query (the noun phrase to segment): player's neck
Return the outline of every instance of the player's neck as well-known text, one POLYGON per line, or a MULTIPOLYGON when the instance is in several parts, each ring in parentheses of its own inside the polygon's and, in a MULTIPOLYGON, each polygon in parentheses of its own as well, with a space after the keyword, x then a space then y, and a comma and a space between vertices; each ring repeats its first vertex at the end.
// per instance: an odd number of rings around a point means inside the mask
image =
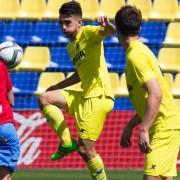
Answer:
POLYGON ((126 50, 129 46, 131 43, 132 42, 139 39, 139 36, 137 35, 133 36, 129 36, 125 38, 124 37, 124 42, 122 44, 123 48, 126 50))
POLYGON ((73 35, 70 39, 70 41, 71 41, 75 40, 77 36, 80 32, 82 28, 82 26, 79 28, 78 28, 76 32, 75 31, 73 35))

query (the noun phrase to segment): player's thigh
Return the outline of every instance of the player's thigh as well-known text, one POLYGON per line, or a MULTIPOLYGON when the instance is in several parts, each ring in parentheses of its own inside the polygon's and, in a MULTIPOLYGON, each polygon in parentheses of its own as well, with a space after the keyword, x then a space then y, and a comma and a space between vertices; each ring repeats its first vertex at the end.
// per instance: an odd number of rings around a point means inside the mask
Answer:
POLYGON ((66 109, 67 107, 67 103, 66 99, 61 91, 62 90, 54 90, 52 91, 48 91, 42 94, 40 97, 41 104, 44 105, 51 104, 59 107, 62 108, 66 109))
POLYGON ((11 174, 9 170, 5 167, 0 166, 0 180, 11 180, 11 174))
POLYGON ((99 96, 101 97, 89 98, 83 98, 79 100, 81 101, 77 103, 75 107, 75 113, 77 124, 78 129, 79 137, 83 139, 88 139, 92 141, 96 141, 99 137, 101 133, 102 129, 104 125, 105 120, 107 116, 112 110, 114 105, 114 101, 110 98, 106 97, 103 97, 99 96))
POLYGON ((168 130, 156 133, 155 133, 151 140, 151 144, 152 152, 145 155, 145 173, 146 175, 157 176, 168 177, 175 176, 177 175, 176 168, 176 163, 179 150, 180 146, 180 131, 178 130, 168 130))

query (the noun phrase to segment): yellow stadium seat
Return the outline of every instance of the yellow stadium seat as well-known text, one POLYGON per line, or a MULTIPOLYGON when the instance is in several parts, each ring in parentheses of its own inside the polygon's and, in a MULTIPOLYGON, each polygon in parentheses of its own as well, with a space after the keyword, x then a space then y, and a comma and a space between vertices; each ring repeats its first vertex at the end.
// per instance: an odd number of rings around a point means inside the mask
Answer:
POLYGON ((168 26, 166 35, 165 40, 163 43, 165 46, 174 46, 172 47, 176 46, 180 46, 180 32, 179 34, 180 30, 180 22, 171 22, 168 26))
POLYGON ((99 7, 98 0, 77 0, 81 5, 82 11, 83 13, 83 17, 84 19, 95 20, 97 17, 99 7))
MULTIPOLYGON (((73 85, 72 85, 64 89, 74 90, 78 91, 82 91, 81 84, 81 82, 78 83, 73 85)), ((70 72, 68 73, 66 78, 67 78, 74 74, 74 72, 70 72)))
POLYGON ((179 7, 176 15, 176 19, 174 20, 180 21, 180 4, 179 2, 179 7))
POLYGON ((127 3, 128 4, 136 6, 137 8, 141 10, 143 20, 148 20, 148 18, 150 14, 152 11, 152 1, 150 0, 142 0, 144 1, 140 0, 128 0, 127 3))
POLYGON ((59 9, 62 4, 68 1, 69 0, 48 0, 46 10, 43 18, 48 19, 58 19, 59 15, 59 9))
POLYGON ((160 66, 163 72, 172 72, 170 73, 174 72, 175 73, 180 72, 180 58, 179 60, 180 54, 180 48, 161 48, 158 55, 158 59, 160 64, 160 66))
POLYGON ((0 19, 14 19, 16 18, 18 13, 19 13, 20 8, 20 4, 19 0, 10 0, 4 1, 6 0, 0 0, 0 19))
POLYGON ((40 71, 44 71, 49 65, 51 60, 50 59, 50 51, 48 47, 30 46, 28 46, 25 50, 24 55, 22 59, 22 62, 14 69, 17 70, 24 70, 31 71, 29 70, 40 71))
POLYGON ((180 73, 178 73, 175 77, 175 79, 173 91, 173 95, 176 97, 180 98, 180 73))
POLYGON ((164 75, 164 77, 171 91, 172 93, 173 91, 174 85, 173 74, 171 73, 163 73, 164 75))
POLYGON ((101 0, 100 5, 99 13, 104 13, 109 17, 107 18, 114 19, 116 13, 124 4, 125 6, 125 0, 112 0, 114 1, 108 0, 101 0))
POLYGON ((112 89, 113 89, 113 92, 115 97, 119 97, 120 95, 120 81, 118 73, 110 72, 112 73, 109 73, 110 80, 112 89))
POLYGON ((61 81, 65 79, 64 73, 60 72, 42 72, 40 76, 36 92, 33 94, 38 95, 44 92, 45 92, 46 89, 51 86, 56 84, 61 81))
POLYGON ((152 20, 158 20, 163 21, 161 20, 168 21, 174 21, 178 10, 178 0, 154 0, 152 13, 150 15, 149 19, 152 20))
POLYGON ((120 95, 120 96, 125 97, 129 97, 129 95, 127 87, 125 73, 123 73, 120 78, 120 91, 119 89, 120 93, 119 91, 120 95))
POLYGON ((30 19, 41 20, 45 12, 46 6, 46 0, 21 0, 20 13, 19 11, 18 18, 23 19, 30 19))

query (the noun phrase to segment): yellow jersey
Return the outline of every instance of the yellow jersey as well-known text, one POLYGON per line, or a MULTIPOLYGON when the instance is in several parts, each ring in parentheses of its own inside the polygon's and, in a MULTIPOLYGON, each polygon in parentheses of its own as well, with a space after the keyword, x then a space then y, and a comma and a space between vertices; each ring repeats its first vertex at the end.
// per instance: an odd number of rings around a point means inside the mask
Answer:
POLYGON ((168 129, 180 129, 180 115, 177 107, 174 100, 170 89, 161 71, 160 67, 156 58, 152 52, 148 47, 138 40, 136 40, 132 42, 131 41, 130 45, 126 51, 126 80, 130 98, 133 105, 138 115, 143 119, 145 113, 148 95, 143 86, 148 80, 152 79, 156 79, 159 83, 162 94, 162 100, 160 106, 159 112, 152 126, 151 125, 151 130, 152 130, 158 127, 164 127, 168 129))
POLYGON ((68 44, 67 49, 70 56, 81 81, 81 87, 83 90, 83 98, 97 97, 104 94, 104 95, 109 96, 113 98, 113 94, 112 91, 108 72, 104 56, 103 39, 105 38, 99 32, 99 30, 100 26, 92 26, 88 25, 83 27, 77 35, 75 39, 68 44))

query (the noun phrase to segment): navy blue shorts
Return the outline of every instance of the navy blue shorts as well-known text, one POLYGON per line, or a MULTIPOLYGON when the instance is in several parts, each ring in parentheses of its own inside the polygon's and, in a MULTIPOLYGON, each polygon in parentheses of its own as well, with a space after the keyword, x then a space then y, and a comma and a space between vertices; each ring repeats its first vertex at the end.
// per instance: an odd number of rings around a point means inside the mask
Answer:
POLYGON ((14 172, 16 168, 17 162, 19 158, 20 152, 20 147, 19 140, 17 135, 16 130, 13 124, 11 123, 8 123, 0 125, 0 166, 3 166, 7 168, 10 172, 14 172))

